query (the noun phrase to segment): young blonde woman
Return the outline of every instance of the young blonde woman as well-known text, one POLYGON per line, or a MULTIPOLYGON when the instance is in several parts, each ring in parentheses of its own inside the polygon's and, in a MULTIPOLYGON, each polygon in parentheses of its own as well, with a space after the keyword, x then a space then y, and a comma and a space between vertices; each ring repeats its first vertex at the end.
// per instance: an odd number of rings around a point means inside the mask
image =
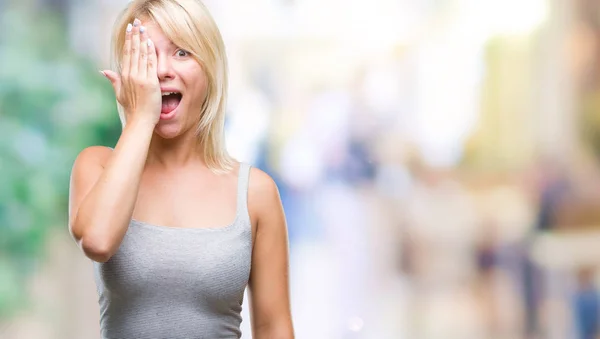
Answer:
POLYGON ((113 35, 114 71, 101 71, 112 83, 116 95, 123 131, 114 149, 97 146, 86 148, 77 158, 72 169, 69 211, 69 230, 85 255, 93 261, 99 298, 102 337, 107 339, 126 338, 240 338, 241 308, 244 291, 248 285, 253 338, 286 339, 294 337, 290 309, 288 282, 288 247, 286 222, 276 185, 267 174, 244 163, 238 163, 227 154, 224 143, 224 114, 227 95, 227 65, 225 51, 219 31, 206 8, 198 0, 137 0, 130 3, 116 23, 113 35))

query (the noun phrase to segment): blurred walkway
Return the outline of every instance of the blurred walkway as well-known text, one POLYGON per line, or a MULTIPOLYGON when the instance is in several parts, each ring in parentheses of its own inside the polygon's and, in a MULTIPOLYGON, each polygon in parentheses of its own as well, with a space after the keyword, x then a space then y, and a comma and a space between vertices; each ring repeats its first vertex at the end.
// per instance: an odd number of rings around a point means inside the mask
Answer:
POLYGON ((82 255, 66 231, 60 230, 49 236, 43 262, 38 262, 38 270, 31 280, 29 288, 32 305, 30 311, 18 315, 12 320, 6 332, 2 334, 2 339, 99 339, 99 318, 96 293, 91 262, 82 255))

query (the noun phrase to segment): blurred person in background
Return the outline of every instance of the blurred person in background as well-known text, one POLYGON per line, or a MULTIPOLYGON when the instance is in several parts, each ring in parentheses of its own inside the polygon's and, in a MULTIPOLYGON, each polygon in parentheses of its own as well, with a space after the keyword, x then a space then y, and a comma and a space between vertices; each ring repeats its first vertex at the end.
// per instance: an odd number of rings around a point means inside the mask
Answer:
MULTIPOLYGON (((527 234, 523 240, 523 252, 528 254, 538 234, 555 230, 560 224, 557 213, 572 189, 571 189, 566 169, 561 163, 548 157, 544 157, 539 160, 537 172, 538 177, 536 181, 536 199, 539 205, 533 230, 527 234)), ((525 330, 527 338, 538 338, 541 334, 541 306, 544 300, 547 287, 544 279, 545 269, 538 265, 529 255, 525 254, 522 257, 522 280, 525 314, 525 330)))
POLYGON ((219 30, 204 5, 198 0, 139 0, 131 2, 116 22, 113 34, 114 71, 107 70, 100 72, 113 83, 123 129, 115 148, 95 146, 84 149, 76 159, 72 169, 69 207, 69 230, 85 255, 93 261, 100 308, 100 326, 103 337, 204 338, 240 338, 241 308, 245 287, 249 286, 253 338, 294 338, 288 287, 288 251, 286 223, 277 187, 269 175, 245 163, 238 162, 227 153, 224 143, 224 115, 227 96, 227 64, 224 45, 219 30))
POLYGON ((477 294, 479 298, 483 316, 483 321, 489 337, 499 337, 502 329, 499 320, 500 316, 498 313, 499 306, 496 300, 496 292, 497 294, 496 281, 498 280, 499 262, 499 243, 498 236, 496 228, 498 227, 494 221, 484 219, 482 226, 482 233, 475 245, 476 258, 477 278, 475 285, 477 294))
POLYGON ((577 287, 573 302, 573 306, 575 318, 575 324, 578 335, 577 339, 597 339, 600 334, 598 330, 600 312, 600 296, 595 286, 594 282, 595 270, 591 267, 585 267, 578 270, 577 275, 577 287))

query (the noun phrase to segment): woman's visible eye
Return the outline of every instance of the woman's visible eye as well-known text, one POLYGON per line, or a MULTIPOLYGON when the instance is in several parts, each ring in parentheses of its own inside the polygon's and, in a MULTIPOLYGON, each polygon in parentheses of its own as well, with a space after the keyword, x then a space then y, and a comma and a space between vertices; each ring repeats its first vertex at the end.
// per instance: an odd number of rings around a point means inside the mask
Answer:
POLYGON ((180 57, 184 57, 189 56, 190 53, 185 50, 181 49, 179 49, 176 53, 177 56, 180 57))

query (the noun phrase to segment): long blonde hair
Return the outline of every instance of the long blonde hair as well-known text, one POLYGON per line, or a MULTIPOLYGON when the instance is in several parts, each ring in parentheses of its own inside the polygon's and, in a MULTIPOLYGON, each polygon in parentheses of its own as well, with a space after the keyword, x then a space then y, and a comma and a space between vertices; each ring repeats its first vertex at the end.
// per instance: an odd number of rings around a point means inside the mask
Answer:
MULTIPOLYGON (((229 172, 233 167, 234 160, 227 152, 225 144, 224 124, 228 82, 228 72, 227 59, 224 44, 220 32, 208 10, 200 0, 136 0, 129 3, 115 23, 112 38, 112 66, 117 72, 121 73, 121 63, 127 23, 132 23, 135 18, 145 18, 156 23, 162 30, 167 38, 180 48, 189 51, 201 66, 206 74, 208 81, 206 99, 199 113, 200 118, 196 131, 197 140, 202 149, 205 163, 214 173, 222 173, 229 172)), ((125 125, 125 118, 122 106, 117 103, 121 122, 125 125)))

